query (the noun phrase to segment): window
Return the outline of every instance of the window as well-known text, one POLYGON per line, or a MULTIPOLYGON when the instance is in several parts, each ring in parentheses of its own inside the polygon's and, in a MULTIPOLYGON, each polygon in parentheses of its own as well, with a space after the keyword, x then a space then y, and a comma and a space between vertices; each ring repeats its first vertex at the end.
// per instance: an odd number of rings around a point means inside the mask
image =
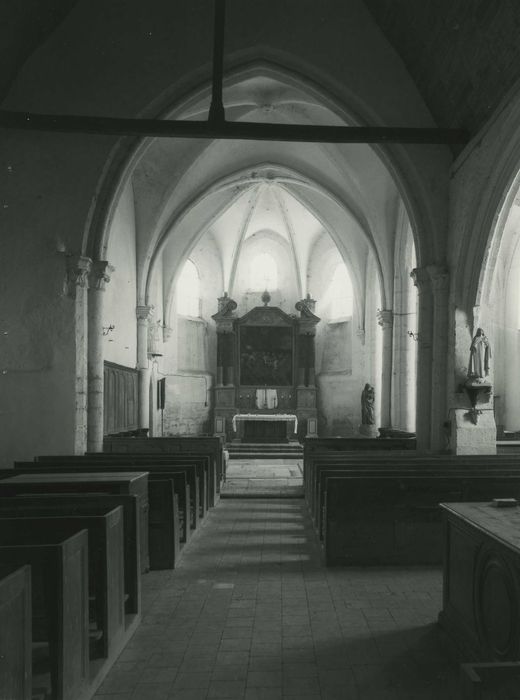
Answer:
POLYGON ((330 319, 336 319, 350 317, 352 316, 353 302, 353 294, 350 276, 344 263, 339 263, 336 268, 333 275, 329 289, 331 302, 330 311, 330 319))
POLYGON ((263 253, 256 256, 252 261, 250 269, 250 290, 255 291, 274 290, 278 289, 278 270, 277 265, 273 257, 267 253, 263 253))
POLYGON ((200 317, 200 280, 197 268, 189 258, 185 264, 176 286, 177 308, 178 313, 183 316, 200 317))

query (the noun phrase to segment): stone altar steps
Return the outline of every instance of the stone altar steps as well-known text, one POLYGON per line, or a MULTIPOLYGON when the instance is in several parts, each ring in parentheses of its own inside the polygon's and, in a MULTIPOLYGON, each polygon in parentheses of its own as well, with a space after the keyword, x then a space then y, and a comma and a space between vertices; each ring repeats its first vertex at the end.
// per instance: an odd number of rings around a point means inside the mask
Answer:
POLYGON ((231 443, 226 446, 229 455, 229 459, 238 459, 242 460, 247 459, 296 459, 303 458, 303 446, 296 442, 282 444, 278 443, 231 443))

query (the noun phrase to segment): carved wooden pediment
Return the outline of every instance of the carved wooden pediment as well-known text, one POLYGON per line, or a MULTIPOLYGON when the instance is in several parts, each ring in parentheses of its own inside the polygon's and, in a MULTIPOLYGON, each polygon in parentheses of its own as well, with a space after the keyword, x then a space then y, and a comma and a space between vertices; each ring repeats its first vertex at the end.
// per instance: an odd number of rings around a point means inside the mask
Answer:
POLYGON ((290 327, 294 326, 296 322, 295 318, 287 314, 277 307, 259 306, 254 308, 238 320, 239 325, 260 326, 279 326, 290 327))

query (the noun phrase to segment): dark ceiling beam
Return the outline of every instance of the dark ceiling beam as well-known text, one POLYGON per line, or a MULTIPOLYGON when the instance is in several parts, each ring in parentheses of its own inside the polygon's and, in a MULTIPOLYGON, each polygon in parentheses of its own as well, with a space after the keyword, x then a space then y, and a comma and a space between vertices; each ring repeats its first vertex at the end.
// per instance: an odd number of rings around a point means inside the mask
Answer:
POLYGON ((200 121, 148 119, 134 119, 92 116, 34 114, 34 113, 0 110, 0 128, 51 132, 125 136, 208 139, 264 140, 290 142, 351 143, 466 144, 469 140, 469 133, 462 129, 391 127, 370 127, 274 124, 250 122, 200 121))

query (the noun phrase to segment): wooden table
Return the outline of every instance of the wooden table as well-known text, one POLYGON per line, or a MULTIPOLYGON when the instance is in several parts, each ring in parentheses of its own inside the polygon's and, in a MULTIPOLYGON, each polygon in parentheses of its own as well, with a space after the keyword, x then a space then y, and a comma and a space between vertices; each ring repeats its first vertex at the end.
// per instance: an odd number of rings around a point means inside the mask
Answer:
POLYGON ((443 609, 439 616, 439 623, 459 648, 464 661, 520 661, 520 508, 498 508, 490 503, 445 503, 440 505, 443 513, 444 541, 444 578, 443 609))

